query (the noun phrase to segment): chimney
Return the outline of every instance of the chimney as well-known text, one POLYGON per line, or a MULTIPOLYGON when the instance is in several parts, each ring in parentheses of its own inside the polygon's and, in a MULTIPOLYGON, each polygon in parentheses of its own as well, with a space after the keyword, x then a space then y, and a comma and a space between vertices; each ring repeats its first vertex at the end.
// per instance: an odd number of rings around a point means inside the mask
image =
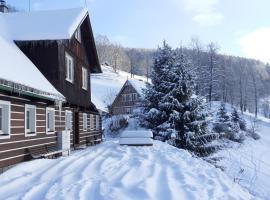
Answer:
POLYGON ((5 13, 9 12, 8 11, 8 8, 5 1, 4 0, 0 0, 0 12, 5 13))

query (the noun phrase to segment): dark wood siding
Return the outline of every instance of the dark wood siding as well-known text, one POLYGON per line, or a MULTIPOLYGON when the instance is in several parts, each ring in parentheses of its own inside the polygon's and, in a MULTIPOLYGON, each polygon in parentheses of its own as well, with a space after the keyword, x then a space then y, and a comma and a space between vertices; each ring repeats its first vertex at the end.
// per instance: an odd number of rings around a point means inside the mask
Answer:
POLYGON ((111 110, 113 115, 130 114, 132 114, 127 112, 127 109, 131 109, 131 111, 136 108, 139 101, 139 98, 136 99, 138 100, 134 100, 132 97, 132 94, 137 94, 139 97, 139 95, 132 85, 128 84, 126 82, 118 95, 112 105, 111 110), (131 95, 131 97, 130 101, 123 101, 123 95, 131 95))

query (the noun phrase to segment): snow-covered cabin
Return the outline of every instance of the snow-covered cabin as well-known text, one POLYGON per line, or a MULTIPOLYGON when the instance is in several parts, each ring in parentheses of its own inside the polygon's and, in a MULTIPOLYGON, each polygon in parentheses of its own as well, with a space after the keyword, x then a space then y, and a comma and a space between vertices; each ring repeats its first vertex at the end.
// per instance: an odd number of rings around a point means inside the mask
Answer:
POLYGON ((57 141, 57 133, 68 129, 71 133, 70 138, 71 147, 75 148, 90 142, 99 141, 102 137, 101 118, 95 106, 91 101, 90 82, 90 73, 99 73, 101 70, 98 59, 88 11, 85 9, 70 9, 66 10, 42 11, 36 11, 28 13, 0 13, 0 106, 0 168, 28 159, 29 155, 28 150, 33 147, 48 144, 55 144, 57 141))
POLYGON ((128 79, 125 83, 116 97, 110 109, 113 115, 124 115, 133 114, 134 111, 137 107, 143 95, 143 90, 146 86, 146 84, 144 81, 135 79, 128 79))

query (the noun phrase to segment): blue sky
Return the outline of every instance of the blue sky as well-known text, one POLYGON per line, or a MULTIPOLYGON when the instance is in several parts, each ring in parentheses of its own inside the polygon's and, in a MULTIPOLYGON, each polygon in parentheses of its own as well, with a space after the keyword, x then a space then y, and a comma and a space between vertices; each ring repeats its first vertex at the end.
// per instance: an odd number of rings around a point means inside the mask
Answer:
MULTIPOLYGON (((270 0, 166 0, 86 0, 89 9, 93 28, 94 34, 100 34, 107 35, 111 41, 118 42, 127 47, 156 48, 165 38, 170 44, 175 47, 181 44, 188 45, 191 37, 197 36, 205 44, 213 41, 219 44, 221 53, 233 55, 250 57, 263 60, 270 63, 270 0)), ((32 10, 70 8, 84 6, 85 0, 31 0, 31 4, 32 10)), ((7 0, 8 3, 16 6, 21 9, 28 10, 28 0, 7 0)))

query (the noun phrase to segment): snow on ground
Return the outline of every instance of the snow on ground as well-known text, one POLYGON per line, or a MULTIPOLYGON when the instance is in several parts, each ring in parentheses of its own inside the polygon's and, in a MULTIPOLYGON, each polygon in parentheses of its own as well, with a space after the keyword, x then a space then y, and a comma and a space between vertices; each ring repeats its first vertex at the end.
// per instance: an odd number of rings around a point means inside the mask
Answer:
POLYGON ((0 175, 0 199, 21 199, 25 200, 48 199, 66 200, 70 199, 107 200, 144 200, 148 199, 157 200, 168 200, 172 199, 179 200, 194 200, 241 199, 245 200, 254 199, 251 195, 237 184, 232 182, 223 172, 204 161, 200 159, 194 158, 186 151, 178 149, 164 143, 155 141, 153 147, 134 147, 120 146, 117 141, 111 140, 99 145, 82 150, 76 151, 69 157, 52 160, 44 159, 23 163, 0 175))
MULTIPOLYGON (((118 70, 116 73, 111 67, 107 66, 102 66, 102 69, 103 73, 97 74, 91 74, 91 95, 92 101, 96 106, 99 109, 103 111, 107 112, 107 105, 111 103, 114 99, 128 78, 130 78, 130 74, 126 72, 118 70)), ((136 74, 135 79, 139 80, 143 80, 146 81, 146 77, 138 76, 136 74)))
MULTIPOLYGON (((259 125, 258 132, 262 139, 257 140, 247 137, 243 144, 231 143, 232 148, 229 148, 218 152, 213 156, 224 158, 221 160, 217 164, 225 167, 225 172, 229 177, 248 189, 251 193, 263 199, 270 199, 270 159, 269 155, 270 151, 270 119, 267 119, 259 115, 258 127, 259 125)), ((244 117, 247 122, 249 127, 254 119, 254 115, 250 113, 245 113, 244 117)), ((215 110, 217 110, 218 104, 214 105, 215 110)), ((227 104, 228 110, 230 110, 230 106, 227 104)))

